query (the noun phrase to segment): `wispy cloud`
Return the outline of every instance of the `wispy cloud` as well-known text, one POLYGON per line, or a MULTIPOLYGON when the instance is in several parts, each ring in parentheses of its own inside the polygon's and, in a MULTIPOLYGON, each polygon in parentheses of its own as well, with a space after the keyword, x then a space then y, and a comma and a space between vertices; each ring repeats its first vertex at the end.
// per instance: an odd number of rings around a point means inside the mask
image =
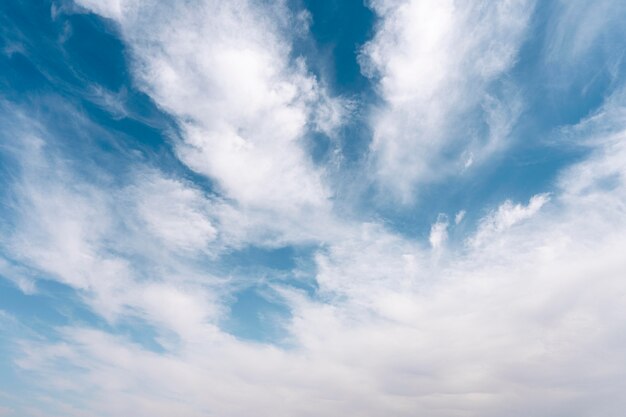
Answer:
POLYGON ((361 58, 362 68, 375 82, 383 103, 373 111, 372 122, 374 136, 371 149, 376 168, 376 179, 384 190, 390 190, 401 200, 412 201, 416 184, 458 172, 466 163, 471 152, 473 161, 497 148, 496 142, 504 141, 520 110, 515 87, 500 79, 515 62, 534 7, 534 1, 506 1, 494 7, 484 2, 467 3, 426 1, 373 1, 372 6, 380 18, 374 38, 363 48, 361 58), (487 123, 486 133, 480 126, 487 123))
POLYGON ((341 103, 332 100, 307 69, 303 60, 290 58, 290 42, 282 33, 297 23, 284 6, 262 7, 253 2, 241 1, 218 5, 211 2, 194 2, 185 4, 121 1, 105 4, 86 0, 77 2, 116 21, 133 55, 135 77, 140 86, 163 108, 178 118, 183 136, 176 149, 183 161, 196 171, 211 177, 226 195, 248 206, 286 212, 307 209, 326 210, 331 192, 324 184, 322 170, 316 167, 304 150, 303 138, 307 131, 318 127, 329 132, 341 119, 341 103))
MULTIPOLYGON (((0 415, 85 416, 316 416, 393 416, 621 415, 626 367, 624 360, 626 211, 626 95, 618 87, 592 115, 548 134, 587 151, 542 189, 482 202, 480 207, 452 204, 436 211, 423 227, 404 219, 425 214, 409 204, 409 215, 393 220, 393 210, 366 219, 352 197, 336 196, 330 170, 314 162, 305 145, 306 136, 318 130, 332 136, 351 106, 332 95, 295 54, 291 32, 303 21, 285 3, 112 1, 79 0, 80 6, 110 19, 127 46, 135 82, 181 129, 172 140, 181 170, 159 165, 146 156, 127 157, 114 170, 91 157, 106 147, 70 140, 51 127, 58 119, 29 110, 29 104, 1 103, 0 159, 12 169, 2 180, 0 275, 31 297, 47 282, 55 282, 77 298, 62 300, 88 310, 91 318, 48 325, 50 332, 12 331, 5 323, 30 328, 28 318, 0 312, 0 328, 11 342, 7 352, 29 395, 13 400, 0 415), (286 313, 278 318, 281 336, 270 343, 242 340, 224 326, 239 290, 260 285, 286 313), (283 247, 307 250, 278 280, 256 270, 244 276, 233 263, 255 262, 248 248, 268 251, 283 247)), ((370 5, 379 17, 373 39, 361 50, 362 66, 373 79, 382 102, 372 108, 371 166, 360 167, 353 186, 365 190, 373 178, 385 202, 414 199, 421 183, 468 171, 488 158, 510 132, 524 106, 519 87, 505 78, 517 59, 535 9, 534 2, 510 1, 501 4, 375 0, 370 5)), ((80 138, 98 137, 105 128, 63 97, 54 103, 80 138)), ((558 6, 565 11, 545 43, 563 54, 561 30, 580 17, 579 6, 558 6)), ((95 90, 116 120, 130 117, 111 92, 95 90)), ((576 41, 577 48, 591 48, 602 34, 591 27, 588 42, 576 41)), ((598 20, 604 21, 606 13, 597 5, 598 20)), ((308 24, 293 36, 307 36, 308 24)))

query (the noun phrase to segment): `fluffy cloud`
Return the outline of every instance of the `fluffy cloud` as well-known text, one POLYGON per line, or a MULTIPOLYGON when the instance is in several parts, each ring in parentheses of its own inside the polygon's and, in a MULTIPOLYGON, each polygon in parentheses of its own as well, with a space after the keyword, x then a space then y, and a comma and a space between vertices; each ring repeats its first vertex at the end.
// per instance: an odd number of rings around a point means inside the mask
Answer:
POLYGON ((363 49, 361 57, 362 68, 376 83, 383 105, 373 111, 372 124, 374 136, 371 148, 376 168, 376 179, 383 189, 390 190, 403 200, 412 200, 416 183, 446 176, 483 159, 499 147, 521 110, 521 104, 515 87, 506 83, 494 84, 514 63, 533 9, 534 1, 518 0, 506 1, 494 6, 487 2, 469 2, 409 0, 401 2, 380 0, 371 3, 380 20, 374 38, 363 49), (460 117, 469 115, 476 124, 472 125, 460 117), (480 123, 488 125, 488 133, 481 132, 480 123))
POLYGON ((139 188, 133 187, 127 191, 132 194, 138 196, 137 206, 138 214, 146 223, 148 230, 156 237, 176 248, 185 250, 203 248, 216 238, 217 232, 210 219, 212 208, 209 201, 196 189, 174 180, 163 177, 156 173, 152 175, 147 175, 139 188))
MULTIPOLYGON (((365 254, 361 257, 338 257, 324 263, 321 271, 338 270, 338 275, 360 289, 349 292, 357 296, 335 298, 332 306, 303 306, 293 323, 304 347, 354 367, 354 372, 365 372, 361 379, 372 384, 370 395, 383 402, 388 394, 396 415, 412 415, 416 410, 429 415, 522 415, 532 412, 542 415, 601 412, 618 416, 623 403, 615 390, 626 369, 618 365, 624 314, 617 296, 626 290, 622 278, 626 265, 620 250, 625 246, 623 204, 626 194, 623 178, 625 164, 623 104, 614 103, 575 129, 584 132, 593 143, 603 142, 587 160, 564 172, 551 202, 545 194, 533 197, 528 205, 505 203, 484 218, 467 246, 433 265, 428 258, 415 256, 414 274, 396 273, 394 265, 406 256, 395 242, 366 253, 363 249, 350 252, 365 254), (588 186, 578 193, 577 180, 586 177, 588 186), (610 128, 609 134, 593 131, 591 126, 610 128), (607 175, 613 179, 609 188, 603 182, 607 175), (471 244, 478 239, 484 243, 479 247, 471 244)), ((320 284, 338 294, 345 294, 346 285, 334 287, 336 280, 320 280, 320 284)), ((375 242, 385 241, 376 236, 375 242)))
POLYGON ((109 3, 80 0, 79 4, 116 21, 132 54, 134 75, 139 85, 164 109, 176 117, 180 123, 182 138, 176 147, 181 159, 193 169, 214 179, 225 195, 245 205, 287 213, 309 208, 325 210, 331 193, 324 184, 322 171, 314 165, 305 151, 303 140, 308 131, 319 129, 329 132, 341 121, 342 106, 340 101, 331 99, 305 67, 303 59, 290 59, 290 40, 284 37, 283 32, 297 23, 282 4, 265 7, 246 1, 227 2, 197 1, 183 3, 125 0, 109 3))

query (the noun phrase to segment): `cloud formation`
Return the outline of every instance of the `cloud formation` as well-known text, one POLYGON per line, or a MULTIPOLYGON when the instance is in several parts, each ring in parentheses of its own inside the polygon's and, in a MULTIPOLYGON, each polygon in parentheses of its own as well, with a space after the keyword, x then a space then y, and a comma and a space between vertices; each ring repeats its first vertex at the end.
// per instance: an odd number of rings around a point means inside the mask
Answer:
POLYGON ((373 138, 371 149, 378 181, 383 189, 393 192, 400 200, 409 201, 413 198, 415 185, 458 173, 460 169, 486 157, 501 146, 521 110, 515 87, 501 78, 515 62, 534 7, 534 1, 506 1, 494 6, 487 2, 421 1, 396 1, 372 1, 372 6, 380 19, 373 39, 365 45, 360 56, 363 69, 374 81, 383 103, 374 112, 372 120, 373 138))
MULTIPOLYGON (((413 203, 424 195, 437 200, 444 190, 425 192, 420 187, 455 175, 501 175, 475 169, 506 148, 527 96, 510 74, 518 61, 538 6, 532 2, 513 0, 493 5, 484 2, 372 1, 371 8, 379 16, 371 40, 360 49, 360 59, 382 101, 369 104, 373 139, 367 150, 371 164, 357 167, 353 187, 363 191, 374 180, 380 200, 394 208, 366 218, 359 196, 336 196, 329 168, 315 161, 306 143, 312 134, 335 135, 347 113, 344 98, 337 98, 307 67, 307 58, 296 53, 296 38, 308 37, 312 19, 284 3, 122 0, 107 2, 80 0, 62 13, 93 12, 109 20, 126 46, 134 82, 177 126, 167 132, 175 161, 169 165, 118 140, 124 156, 115 159, 106 138, 119 136, 73 100, 61 96, 49 112, 31 112, 32 102, 0 101, 0 160, 12 169, 3 179, 0 249, 0 275, 18 288, 21 297, 44 297, 52 283, 62 288, 63 320, 40 331, 23 312, 0 309, 0 329, 10 343, 1 345, 29 395, 12 398, 0 415, 81 416, 316 416, 555 416, 622 416, 626 375, 624 356, 626 311, 622 306, 626 288, 626 96, 618 70, 601 105, 576 122, 543 132, 553 146, 580 151, 543 184, 519 190, 502 181, 491 184, 508 192, 502 199, 486 198, 474 206, 458 200, 425 216, 425 206, 413 203), (262 302, 244 298, 249 290, 281 312, 269 318, 280 334, 270 341, 248 340, 228 326, 239 308, 253 310, 262 302), (55 130, 54 110, 71 120, 72 139, 55 130)), ((540 62, 561 51, 572 22, 606 22, 611 33, 617 32, 606 12, 609 2, 600 2, 590 13, 579 4, 559 4, 546 15, 556 23, 545 35, 540 62)), ((589 23, 569 57, 576 63, 581 51, 596 51, 601 29, 589 23)), ((117 120, 133 117, 105 87, 93 86, 106 101, 94 101, 117 120)), ((615 51, 607 45, 606 64, 615 65, 615 51)), ((467 180, 465 193, 478 192, 467 180)))
POLYGON ((303 59, 292 59, 290 42, 283 33, 297 23, 283 4, 267 7, 246 1, 223 3, 197 1, 185 3, 122 0, 110 3, 82 0, 78 3, 114 20, 119 26, 132 54, 134 75, 140 87, 152 97, 158 105, 179 119, 182 137, 176 148, 182 160, 194 170, 213 178, 225 195, 249 206, 285 212, 301 210, 305 208, 324 209, 330 192, 324 184, 322 171, 315 166, 305 151, 303 141, 306 131, 317 129, 332 130, 333 124, 340 123, 341 105, 329 98, 317 81, 308 71, 303 59))

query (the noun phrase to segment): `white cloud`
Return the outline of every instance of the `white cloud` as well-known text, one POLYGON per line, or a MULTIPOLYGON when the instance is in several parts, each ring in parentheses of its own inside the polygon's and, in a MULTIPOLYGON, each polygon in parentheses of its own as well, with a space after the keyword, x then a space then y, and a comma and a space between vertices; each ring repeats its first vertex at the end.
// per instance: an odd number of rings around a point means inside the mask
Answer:
POLYGON ((439 250, 444 245, 448 238, 448 228, 449 224, 447 216, 440 214, 436 222, 431 227, 429 239, 431 246, 434 250, 439 250))
MULTIPOLYGON (((28 293, 35 290, 35 279, 55 280, 72 288, 93 311, 113 323, 128 317, 140 317, 182 338, 194 333, 187 330, 191 323, 215 321, 221 313, 221 302, 216 299, 217 292, 209 291, 209 287, 223 281, 197 262, 199 253, 209 256, 218 249, 211 246, 218 235, 211 218, 213 202, 188 183, 167 178, 161 172, 138 168, 128 185, 86 181, 73 167, 71 159, 59 157, 61 150, 55 137, 40 126, 36 120, 26 118, 19 108, 12 108, 18 122, 6 126, 8 133, 20 139, 9 151, 18 169, 7 185, 11 191, 11 201, 0 244, 7 259, 0 258, 0 272, 28 293), (167 306, 177 306, 181 312, 172 311, 167 306)), ((82 171, 103 179, 102 170, 83 159, 82 171)), ((84 123, 75 112, 77 124, 84 123)), ((221 285, 226 294, 229 286, 221 285)), ((84 125, 87 131, 92 126, 84 125)), ((68 114, 73 114, 68 106, 68 114)))
POLYGON ((460 210, 455 216, 455 224, 457 225, 461 223, 465 217, 466 213, 466 211, 464 210, 460 210))
POLYGON ((157 173, 145 175, 140 181, 140 187, 130 187, 128 191, 137 198, 138 214, 146 223, 148 230, 167 244, 175 248, 186 250, 196 250, 206 248, 208 244, 216 238, 217 232, 210 219, 212 209, 210 201, 206 198, 195 188, 172 179, 165 178, 157 173))
POLYGON ((362 70, 377 82, 377 89, 385 104, 373 112, 372 123, 374 136, 371 148, 376 165, 376 178, 383 189, 392 191, 403 200, 410 201, 414 196, 414 186, 419 182, 428 181, 460 171, 481 160, 500 147, 521 110, 521 104, 515 87, 502 82, 495 90, 497 94, 490 92, 491 84, 513 65, 533 9, 534 1, 506 1, 494 6, 487 2, 425 1, 421 0, 391 1, 380 0, 370 3, 380 18, 374 39, 363 47, 361 58, 362 70), (488 133, 471 133, 480 131, 479 123, 488 124, 488 133), (469 116, 478 125, 472 125, 460 116, 469 116), (465 157, 471 150, 470 159, 465 157))
POLYGON ((376 303, 382 291, 392 290, 399 292, 403 289, 413 287, 421 268, 425 265, 423 247, 417 243, 406 240, 389 232, 381 224, 370 223, 363 225, 342 239, 338 239, 316 255, 317 271, 316 279, 321 293, 328 294, 332 298, 337 295, 351 300, 357 304, 368 305, 376 303))
POLYGON ((373 249, 354 248, 348 255, 326 258, 320 273, 337 272, 332 279, 320 279, 321 286, 349 297, 337 297, 331 305, 302 303, 295 313, 294 330, 303 348, 360 372, 360 381, 367 381, 350 392, 367 398, 371 416, 381 414, 373 400, 389 399, 386 410, 393 409, 396 415, 412 415, 416 412, 437 416, 478 415, 491 416, 532 413, 543 415, 602 412, 617 417, 624 402, 615 390, 626 373, 625 366, 618 366, 623 337, 614 335, 624 330, 620 294, 626 291, 623 275, 626 265, 622 252, 626 245, 623 209, 626 198, 624 128, 622 104, 614 103, 606 110, 575 129, 593 137, 597 147, 589 159, 564 172, 558 189, 552 197, 551 207, 542 210, 549 200, 546 194, 534 196, 527 205, 506 202, 482 220, 471 242, 483 242, 449 254, 438 265, 429 265, 414 247, 418 262, 410 285, 400 286, 404 276, 396 271, 394 260, 400 258, 402 244, 396 239, 382 239, 379 234, 366 240, 373 249), (578 188, 578 179, 589 178, 588 187, 578 188), (604 181, 607 174, 613 179, 609 188, 604 181), (336 287, 337 276, 345 283, 336 287), (346 294, 349 283, 356 287, 346 294))
POLYGON ((536 214, 549 200, 549 195, 544 193, 533 196, 527 205, 518 204, 514 204, 509 200, 506 201, 495 210, 481 220, 477 233, 471 240, 471 244, 475 245, 479 245, 496 234, 500 233, 520 222, 530 218, 536 214))
POLYGON ((327 210, 331 193, 324 183, 322 170, 314 165, 304 149, 303 138, 313 128, 330 133, 341 121, 345 105, 329 96, 307 70, 303 60, 290 58, 290 39, 283 37, 284 26, 295 25, 300 21, 281 4, 263 7, 247 1, 226 2, 198 1, 186 3, 125 0, 109 3, 81 0, 80 4, 117 22, 132 54, 134 76, 139 86, 151 96, 160 107, 176 117, 181 126, 183 137, 176 147, 181 160, 194 170, 212 178, 227 197, 234 199, 246 206, 288 212, 306 209, 327 210))
POLYGON ((36 293, 36 281, 32 274, 32 272, 23 267, 13 265, 10 261, 0 255, 0 276, 11 281, 25 294, 32 294, 36 293))
POLYGON ((591 52, 601 52, 609 65, 615 64, 614 59, 620 60, 621 48, 609 40, 614 37, 623 38, 626 31, 621 23, 626 15, 626 6, 622 1, 608 0, 601 0, 593 2, 580 2, 560 1, 556 3, 553 12, 559 19, 553 19, 558 23, 549 27, 549 41, 546 46, 546 59, 549 64, 560 68, 579 65, 586 66, 585 55, 591 52))

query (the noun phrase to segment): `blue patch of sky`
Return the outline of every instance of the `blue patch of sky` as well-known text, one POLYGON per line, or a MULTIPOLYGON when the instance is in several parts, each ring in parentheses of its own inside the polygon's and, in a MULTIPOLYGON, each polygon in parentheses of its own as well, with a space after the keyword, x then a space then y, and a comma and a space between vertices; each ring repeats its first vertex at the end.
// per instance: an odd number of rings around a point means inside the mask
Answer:
POLYGON ((62 286, 51 281, 39 281, 37 292, 32 294, 26 294, 10 282, 6 280, 0 280, 0 305, 2 309, 10 314, 28 322, 32 329, 43 335, 51 331, 49 325, 63 325, 68 323, 67 314, 62 313, 63 307, 68 306, 75 307, 75 301, 72 301, 74 293, 68 287, 62 286))
POLYGON ((580 56, 574 58, 572 51, 575 47, 577 27, 561 28, 565 33, 563 44, 552 45, 556 29, 554 22, 561 5, 549 2, 539 2, 531 26, 528 31, 529 36, 520 51, 518 62, 511 72, 511 76, 518 84, 523 86, 528 108, 532 117, 527 117, 522 125, 528 133, 543 133, 561 125, 574 124, 595 111, 619 83, 614 82, 625 76, 626 65, 618 62, 611 63, 611 55, 616 52, 621 55, 624 51, 612 50, 610 39, 621 36, 609 27, 602 33, 603 37, 595 39, 592 45, 580 56))
MULTIPOLYGON (((11 0, 3 3, 0 12, 2 52, 0 56, 0 90, 4 99, 27 108, 31 117, 44 119, 46 129, 55 131, 64 138, 65 151, 79 159, 87 157, 106 158, 95 162, 114 172, 138 160, 190 176, 196 176, 173 155, 171 143, 177 136, 177 126, 172 118, 158 109, 149 97, 134 87, 128 68, 128 61, 124 45, 108 22, 92 14, 71 14, 57 13, 54 19, 51 13, 53 2, 19 2, 11 0)), ((211 183, 203 180, 202 184, 210 188, 211 183)))
POLYGON ((315 265, 312 259, 318 247, 313 245, 293 245, 276 248, 270 248, 254 246, 247 246, 222 255, 219 263, 216 267, 216 273, 223 275, 234 274, 240 277, 250 277, 247 284, 243 280, 240 284, 246 288, 255 286, 258 282, 262 282, 266 285, 281 285, 306 292, 310 296, 314 296, 317 289, 315 278, 315 265))
POLYGON ((18 410, 22 407, 35 405, 38 401, 38 396, 43 393, 31 384, 29 370, 18 367, 17 361, 21 360, 23 355, 21 343, 38 343, 44 340, 57 340, 56 326, 89 324, 91 327, 101 321, 95 315, 82 306, 76 298, 76 293, 71 288, 53 281, 45 280, 39 280, 36 293, 27 295, 4 279, 0 279, 0 331, 3 335, 0 340, 0 393, 4 398, 0 397, 0 401, 4 406, 18 410))
POLYGON ((228 253, 222 257, 222 265, 228 269, 243 268, 253 266, 264 265, 270 268, 278 270, 292 270, 296 265, 296 259, 298 248, 291 246, 287 246, 276 248, 267 248, 252 246, 248 246, 228 253))
POLYGON ((330 0, 325 1, 309 0, 302 0, 302 7, 306 8, 311 14, 311 21, 310 32, 314 47, 305 52, 311 53, 310 65, 333 90, 341 94, 354 95, 361 95, 371 87, 369 80, 362 75, 358 61, 358 53, 363 44, 369 40, 373 33, 374 14, 362 1, 356 0, 352 1, 330 0))
POLYGON ((228 304, 229 312, 220 323, 220 327, 225 331, 243 340, 284 345, 288 345, 285 335, 284 324, 290 316, 290 311, 288 306, 275 289, 279 287, 304 293, 313 298, 317 297, 317 285, 315 281, 315 267, 312 256, 317 248, 313 246, 300 245, 269 248, 249 246, 233 251, 222 256, 217 271, 222 274, 234 274, 238 276, 238 289, 233 295, 228 304))
POLYGON ((285 332, 284 326, 290 315, 290 311, 286 304, 281 302, 280 298, 270 287, 263 285, 255 285, 237 292, 233 295, 233 300, 230 304, 230 313, 220 324, 221 328, 241 339, 257 342, 277 344, 284 342, 285 332))
POLYGON ((332 140, 322 133, 312 134, 310 152, 317 163, 327 163, 333 156, 333 152, 339 145, 343 158, 343 164, 348 168, 355 168, 367 154, 366 150, 371 138, 371 134, 366 119, 366 107, 377 99, 369 79, 362 74, 358 60, 359 50, 372 37, 375 19, 374 13, 363 1, 357 0, 350 1, 332 0, 321 1, 313 0, 297 0, 291 3, 295 11, 307 10, 310 14, 310 37, 298 39, 294 42, 294 55, 305 57, 309 68, 333 94, 338 95, 352 102, 352 114, 340 128, 332 140))

